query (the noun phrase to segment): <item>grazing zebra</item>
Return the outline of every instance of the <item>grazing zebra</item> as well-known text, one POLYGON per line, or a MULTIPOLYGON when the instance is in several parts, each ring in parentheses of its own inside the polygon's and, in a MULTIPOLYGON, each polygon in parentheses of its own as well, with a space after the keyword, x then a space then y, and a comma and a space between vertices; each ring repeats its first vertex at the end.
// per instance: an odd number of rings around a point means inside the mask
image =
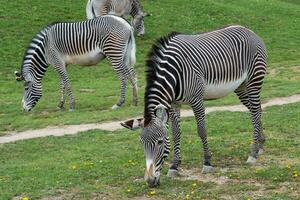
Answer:
POLYGON ((90 19, 100 16, 106 15, 108 14, 112 14, 128 19, 129 15, 131 15, 133 19, 132 22, 133 28, 134 26, 135 31, 138 35, 139 36, 143 37, 145 32, 144 23, 144 17, 149 15, 143 12, 143 9, 141 4, 139 0, 88 0, 87 4, 86 9, 87 18, 90 19))
POLYGON ((203 102, 205 100, 220 98, 233 91, 237 94, 241 102, 248 108, 251 113, 254 128, 253 135, 253 143, 251 153, 247 161, 249 163, 255 163, 260 149, 262 150, 265 139, 262 132, 261 121, 261 110, 260 93, 266 69, 266 49, 262 40, 252 31, 241 26, 235 25, 210 32, 194 35, 185 35, 178 33, 172 33, 167 36, 160 39, 153 47, 147 63, 148 68, 147 73, 147 83, 145 93, 145 99, 144 118, 137 120, 129 120, 121 125, 131 129, 142 127, 141 141, 144 147, 146 162, 146 168, 145 179, 151 187, 159 184, 160 172, 164 158, 168 156, 170 150, 166 124, 169 117, 171 118, 173 135, 174 149, 174 157, 168 173, 169 176, 176 176, 178 172, 178 167, 181 161, 180 152, 180 103, 189 103, 193 110, 197 122, 198 134, 201 139, 203 144, 204 158, 203 173, 211 172, 213 169, 211 165, 211 155, 208 144, 204 121, 205 113, 203 102))
POLYGON ((110 60, 114 69, 117 73, 121 81, 121 93, 119 102, 112 107, 114 109, 118 108, 125 102, 126 84, 128 78, 133 86, 133 104, 137 106, 137 78, 133 66, 135 63, 135 41, 132 28, 128 22, 122 18, 113 15, 109 16, 105 16, 90 20, 72 23, 55 23, 48 26, 41 30, 31 41, 25 53, 20 72, 16 72, 16 79, 20 81, 24 80, 24 84, 23 111, 30 111, 35 105, 42 95, 42 88, 41 81, 46 71, 49 64, 53 65, 60 76, 61 84, 60 83, 61 98, 58 106, 62 109, 64 105, 64 92, 66 91, 70 99, 70 111, 74 110, 75 103, 66 69, 67 64, 90 65, 95 65, 106 57, 110 60))

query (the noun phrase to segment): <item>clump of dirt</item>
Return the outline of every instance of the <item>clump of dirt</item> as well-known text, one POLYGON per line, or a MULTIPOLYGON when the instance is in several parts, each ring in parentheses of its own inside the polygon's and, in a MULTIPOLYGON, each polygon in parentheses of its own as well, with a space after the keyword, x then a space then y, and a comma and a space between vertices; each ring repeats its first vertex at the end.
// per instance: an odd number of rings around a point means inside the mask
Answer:
POLYGON ((179 172, 179 177, 175 178, 181 180, 195 180, 200 181, 205 183, 212 182, 216 184, 221 185, 225 184, 231 180, 226 176, 213 174, 204 174, 202 173, 200 168, 195 168, 193 169, 180 169, 179 172))
POLYGON ((56 191, 56 195, 54 196, 50 196, 41 198, 41 200, 60 200, 71 199, 75 199, 76 196, 80 193, 80 189, 76 188, 73 189, 69 191, 62 190, 58 190, 56 191))
POLYGON ((97 90, 93 89, 82 88, 78 90, 81 92, 84 93, 93 93, 97 90))

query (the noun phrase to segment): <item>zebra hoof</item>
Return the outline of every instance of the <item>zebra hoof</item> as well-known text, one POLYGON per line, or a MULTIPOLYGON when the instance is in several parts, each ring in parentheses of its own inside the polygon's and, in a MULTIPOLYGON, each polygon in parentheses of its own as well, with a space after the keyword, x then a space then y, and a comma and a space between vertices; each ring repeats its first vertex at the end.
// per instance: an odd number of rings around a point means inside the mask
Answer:
POLYGON ((169 169, 167 175, 169 177, 174 178, 179 176, 178 170, 174 169, 169 169))
POLYGON ((119 106, 116 104, 112 106, 112 110, 116 110, 120 108, 120 106, 119 106))
POLYGON ((209 173, 213 173, 214 171, 213 167, 208 165, 203 165, 202 173, 204 174, 209 173))
POLYGON ((258 155, 262 155, 264 153, 264 149, 262 148, 260 148, 258 152, 258 155))
POLYGON ((247 163, 253 165, 251 164, 255 164, 257 159, 252 156, 249 156, 246 162, 247 163))
POLYGON ((60 106, 57 106, 58 109, 62 111, 66 109, 65 108, 60 106))
POLYGON ((57 106, 58 109, 62 110, 66 109, 64 107, 64 103, 59 103, 57 106))

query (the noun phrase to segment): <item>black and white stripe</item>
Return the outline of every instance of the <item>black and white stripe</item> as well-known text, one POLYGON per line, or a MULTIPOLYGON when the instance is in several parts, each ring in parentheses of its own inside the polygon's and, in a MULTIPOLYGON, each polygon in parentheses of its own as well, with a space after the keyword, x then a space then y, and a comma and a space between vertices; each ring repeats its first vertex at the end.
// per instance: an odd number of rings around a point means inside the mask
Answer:
POLYGON ((140 2, 140 0, 88 0, 86 7, 86 10, 87 18, 90 19, 101 16, 109 14, 117 15, 126 19, 130 16, 132 17, 132 24, 136 33, 140 36, 144 36, 145 32, 144 23, 144 17, 149 15, 143 12, 143 8, 140 2))
MULTIPOLYGON (((204 166, 203 171, 208 172, 212 169, 210 161, 211 155, 208 144, 204 120, 205 116, 205 111, 203 103, 204 99, 215 99, 220 98, 234 91, 238 96, 243 104, 248 108, 251 113, 254 130, 253 133, 253 144, 251 153, 247 162, 255 161, 258 155, 259 150, 263 145, 265 139, 262 132, 261 121, 261 110, 260 93, 266 69, 266 49, 264 44, 260 38, 254 33, 248 29, 241 26, 229 26, 215 31, 193 35, 186 35, 178 33, 171 33, 157 41, 153 47, 147 62, 147 83, 145 92, 144 129, 141 138, 149 138, 142 143, 154 144, 161 138, 166 137, 167 133, 162 121, 157 119, 156 111, 157 107, 163 106, 170 117, 172 121, 173 136, 174 144, 174 158, 170 170, 177 170, 180 163, 180 103, 186 103, 190 104, 194 112, 197 123, 199 136, 203 144, 204 154, 204 166)), ((162 156, 159 155, 156 157, 161 160, 162 156)), ((156 166, 159 170, 161 166, 156 166)), ((162 163, 157 160, 156 163, 162 163)), ((147 148, 145 153, 147 156, 147 148)), ((147 182, 151 183, 151 179, 147 182)))
POLYGON ((106 57, 110 60, 114 69, 117 73, 121 81, 121 93, 119 101, 113 108, 117 108, 125 102, 126 83, 129 79, 133 87, 134 104, 137 104, 137 81, 135 72, 133 66, 135 63, 135 41, 132 28, 124 19, 116 16, 105 16, 95 19, 73 23, 55 23, 48 26, 38 33, 31 41, 25 53, 24 59, 21 68, 21 72, 17 76, 17 80, 24 80, 27 87, 24 94, 23 103, 24 110, 29 111, 36 103, 41 96, 41 81, 46 71, 49 64, 53 65, 56 71, 59 73, 61 81, 61 97, 59 107, 63 109, 64 101, 64 95, 65 89, 70 98, 70 109, 73 110, 75 105, 70 82, 67 74, 66 67, 68 64, 89 65, 95 65, 106 57))

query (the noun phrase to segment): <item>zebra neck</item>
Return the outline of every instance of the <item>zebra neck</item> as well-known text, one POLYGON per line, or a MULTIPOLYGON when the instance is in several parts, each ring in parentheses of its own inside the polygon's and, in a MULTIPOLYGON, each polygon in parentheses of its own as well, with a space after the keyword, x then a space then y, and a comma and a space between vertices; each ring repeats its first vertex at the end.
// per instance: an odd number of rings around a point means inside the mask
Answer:
POLYGON ((163 89, 163 85, 159 84, 158 85, 154 85, 151 87, 146 87, 145 98, 144 117, 144 126, 147 126, 151 120, 155 118, 154 109, 159 105, 164 105, 169 113, 169 109, 170 111, 172 100, 173 102, 172 94, 169 94, 169 91, 163 89))
POLYGON ((29 75, 34 81, 40 82, 44 75, 47 69, 48 65, 45 54, 46 54, 45 50, 46 38, 46 34, 42 31, 34 38, 33 38, 28 47, 25 53, 22 68, 21 70, 24 77, 29 75))

